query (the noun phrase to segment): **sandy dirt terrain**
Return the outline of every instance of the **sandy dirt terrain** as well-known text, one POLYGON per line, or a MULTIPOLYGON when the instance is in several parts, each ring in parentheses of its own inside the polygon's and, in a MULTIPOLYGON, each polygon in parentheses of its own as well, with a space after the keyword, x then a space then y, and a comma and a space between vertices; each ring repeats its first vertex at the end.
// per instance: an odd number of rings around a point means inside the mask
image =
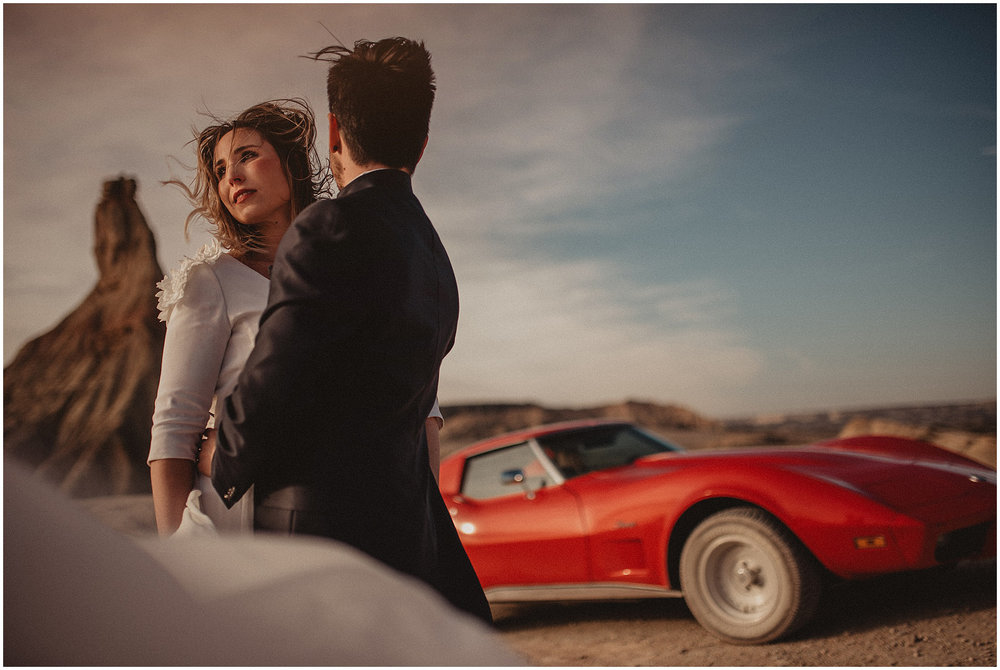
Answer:
POLYGON ((680 599, 606 603, 507 605, 494 607, 497 626, 506 642, 534 665, 557 666, 973 666, 996 667, 997 622, 996 617, 996 561, 984 561, 921 573, 893 575, 869 581, 839 584, 827 592, 816 619, 793 638, 762 646, 736 646, 719 641, 699 626, 680 599))
MULTIPOLYGON (((698 625, 681 599, 593 603, 503 605, 493 608, 497 629, 505 642, 532 666, 965 666, 997 667, 997 565, 994 559, 917 573, 893 575, 863 582, 841 583, 827 590, 816 618, 793 638, 763 646, 736 646, 719 641, 698 625)), ((109 526, 127 534, 145 534, 153 532, 152 502, 150 496, 117 496, 80 502, 109 526)))

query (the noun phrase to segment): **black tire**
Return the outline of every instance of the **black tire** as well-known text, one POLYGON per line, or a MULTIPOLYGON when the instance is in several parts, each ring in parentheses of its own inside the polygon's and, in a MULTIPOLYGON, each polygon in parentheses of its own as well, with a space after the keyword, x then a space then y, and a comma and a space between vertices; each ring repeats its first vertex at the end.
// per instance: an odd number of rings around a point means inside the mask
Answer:
POLYGON ((680 583, 687 605, 700 624, 722 640, 738 644, 755 644, 769 642, 795 631, 807 622, 816 611, 821 589, 821 575, 815 560, 787 529, 763 510, 750 507, 737 507, 714 514, 699 524, 686 541, 680 558, 680 583))

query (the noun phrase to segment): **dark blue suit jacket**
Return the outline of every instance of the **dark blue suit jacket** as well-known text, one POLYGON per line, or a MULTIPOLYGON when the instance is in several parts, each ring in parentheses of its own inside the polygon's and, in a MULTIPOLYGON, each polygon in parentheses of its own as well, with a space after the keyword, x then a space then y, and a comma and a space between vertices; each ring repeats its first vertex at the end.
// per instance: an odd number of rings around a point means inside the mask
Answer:
POLYGON ((436 398, 440 363, 454 343, 458 314, 458 291, 451 264, 438 236, 412 191, 410 175, 398 170, 380 170, 355 178, 335 199, 316 202, 298 216, 280 244, 272 273, 270 295, 254 348, 233 392, 219 410, 217 447, 212 466, 214 486, 230 507, 253 485, 258 506, 271 500, 324 517, 320 533, 353 545, 394 568, 427 581, 458 606, 488 620, 490 611, 430 471, 424 424, 436 398))

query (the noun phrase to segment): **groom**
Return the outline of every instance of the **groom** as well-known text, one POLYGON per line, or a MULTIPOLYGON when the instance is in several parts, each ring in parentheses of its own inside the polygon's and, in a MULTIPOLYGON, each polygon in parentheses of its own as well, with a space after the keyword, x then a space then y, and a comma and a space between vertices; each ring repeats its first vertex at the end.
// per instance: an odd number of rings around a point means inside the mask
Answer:
POLYGON ((411 176, 426 144, 435 86, 429 55, 422 44, 400 37, 324 49, 315 57, 331 62, 328 79, 331 168, 339 189, 338 198, 315 203, 298 216, 280 245, 272 274, 270 295, 253 351, 234 391, 221 407, 216 444, 207 446, 202 461, 222 499, 231 507, 254 485, 256 528, 263 531, 326 536, 354 546, 397 570, 424 580, 459 608, 490 622, 490 609, 439 492, 429 462, 424 424, 436 398, 440 363, 455 341, 459 294, 450 262, 439 238, 411 188, 411 176))

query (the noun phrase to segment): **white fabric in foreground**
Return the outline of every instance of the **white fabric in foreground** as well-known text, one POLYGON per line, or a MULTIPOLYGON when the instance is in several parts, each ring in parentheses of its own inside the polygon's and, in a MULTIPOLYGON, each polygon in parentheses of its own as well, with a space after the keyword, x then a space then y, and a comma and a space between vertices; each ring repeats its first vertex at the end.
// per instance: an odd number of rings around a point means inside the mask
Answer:
POLYGON ((109 529, 54 490, 27 475, 19 466, 6 462, 4 476, 4 665, 165 666, 481 666, 524 665, 487 626, 454 610, 428 587, 390 571, 361 553, 331 540, 297 538, 209 537, 134 540, 109 529))
POLYGON ((212 521, 202 510, 199 502, 202 492, 195 488, 189 494, 179 527, 171 537, 176 538, 209 537, 215 537, 219 534, 212 521))

